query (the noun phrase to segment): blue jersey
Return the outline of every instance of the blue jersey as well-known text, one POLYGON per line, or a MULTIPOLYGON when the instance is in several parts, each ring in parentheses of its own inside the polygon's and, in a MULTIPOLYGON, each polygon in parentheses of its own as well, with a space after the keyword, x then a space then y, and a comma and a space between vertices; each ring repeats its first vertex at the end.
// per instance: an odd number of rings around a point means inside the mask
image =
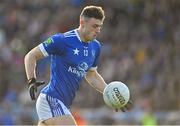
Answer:
POLYGON ((84 77, 89 69, 96 69, 97 65, 98 58, 100 53, 100 44, 97 40, 93 40, 89 42, 82 42, 80 38, 76 29, 62 34, 60 33, 54 35, 49 38, 44 42, 39 45, 40 50, 41 50, 45 57, 46 56, 51 56, 51 73, 50 80, 49 84, 45 87, 43 88, 41 92, 47 94, 51 96, 59 99, 68 107, 70 107, 75 96, 75 93, 78 89, 80 85, 80 82, 84 77))

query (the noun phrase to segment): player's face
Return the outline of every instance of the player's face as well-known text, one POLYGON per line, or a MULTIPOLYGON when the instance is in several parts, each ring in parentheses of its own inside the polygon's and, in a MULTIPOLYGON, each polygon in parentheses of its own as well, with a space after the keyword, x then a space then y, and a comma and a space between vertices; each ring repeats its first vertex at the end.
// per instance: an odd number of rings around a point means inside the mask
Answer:
POLYGON ((95 39, 100 32, 101 28, 103 24, 103 21, 102 21, 98 19, 92 18, 88 18, 90 19, 86 19, 84 22, 84 31, 83 29, 84 33, 84 37, 86 41, 89 41, 95 39))

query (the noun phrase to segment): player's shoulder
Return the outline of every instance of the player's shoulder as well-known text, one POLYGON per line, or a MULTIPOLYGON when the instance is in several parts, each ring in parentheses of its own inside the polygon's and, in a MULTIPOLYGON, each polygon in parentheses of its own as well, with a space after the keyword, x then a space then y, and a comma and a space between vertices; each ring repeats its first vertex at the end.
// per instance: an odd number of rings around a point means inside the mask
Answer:
POLYGON ((76 37, 77 36, 75 30, 72 30, 68 31, 62 34, 64 38, 69 38, 76 37))
POLYGON ((61 33, 57 33, 55 34, 54 34, 50 37, 54 40, 58 40, 63 38, 63 34, 61 33))
POLYGON ((93 41, 92 39, 92 44, 99 47, 101 46, 101 42, 96 39, 94 39, 93 41))
POLYGON ((62 38, 60 39, 64 38, 75 37, 76 35, 75 30, 71 30, 63 33, 57 33, 51 36, 54 38, 60 38, 58 39, 62 38))

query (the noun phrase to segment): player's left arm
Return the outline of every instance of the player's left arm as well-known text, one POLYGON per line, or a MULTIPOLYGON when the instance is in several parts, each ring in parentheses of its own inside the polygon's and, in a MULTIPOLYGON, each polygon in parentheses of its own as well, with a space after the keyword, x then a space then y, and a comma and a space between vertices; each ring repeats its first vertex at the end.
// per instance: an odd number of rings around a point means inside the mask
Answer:
MULTIPOLYGON (((89 70, 86 75, 85 78, 88 83, 94 88, 98 91, 102 93, 103 93, 104 88, 107 86, 107 85, 102 77, 97 71, 98 70, 89 70)), ((121 111, 124 112, 131 109, 132 107, 132 103, 133 102, 129 101, 128 102, 125 106, 121 108, 121 111)), ((116 109, 116 113, 118 110, 119 109, 116 109)))
MULTIPOLYGON (((85 78, 88 83, 94 88, 98 91, 102 93, 103 93, 104 88, 107 86, 107 85, 102 77, 97 71, 98 70, 89 70, 86 75, 85 78)), ((127 104, 123 107, 121 109, 122 112, 126 112, 126 111, 131 109, 133 107, 132 102, 130 99, 127 104)), ((116 113, 118 110, 119 109, 116 109, 116 113)))
POLYGON ((102 77, 97 71, 96 69, 94 70, 89 70, 86 75, 85 78, 88 83, 94 88, 98 91, 102 93, 103 93, 103 91, 106 86, 107 85, 102 77))

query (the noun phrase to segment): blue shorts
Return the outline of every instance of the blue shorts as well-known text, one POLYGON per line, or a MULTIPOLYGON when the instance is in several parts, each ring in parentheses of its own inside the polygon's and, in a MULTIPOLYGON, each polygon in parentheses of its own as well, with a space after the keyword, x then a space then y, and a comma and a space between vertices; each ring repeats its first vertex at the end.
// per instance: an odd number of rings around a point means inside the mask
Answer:
POLYGON ((60 116, 65 115, 70 115, 72 116, 71 112, 69 110, 59 99, 51 97, 45 94, 41 93, 40 94, 37 100, 36 104, 36 108, 39 119, 39 121, 43 121, 48 119, 51 118, 60 116))

